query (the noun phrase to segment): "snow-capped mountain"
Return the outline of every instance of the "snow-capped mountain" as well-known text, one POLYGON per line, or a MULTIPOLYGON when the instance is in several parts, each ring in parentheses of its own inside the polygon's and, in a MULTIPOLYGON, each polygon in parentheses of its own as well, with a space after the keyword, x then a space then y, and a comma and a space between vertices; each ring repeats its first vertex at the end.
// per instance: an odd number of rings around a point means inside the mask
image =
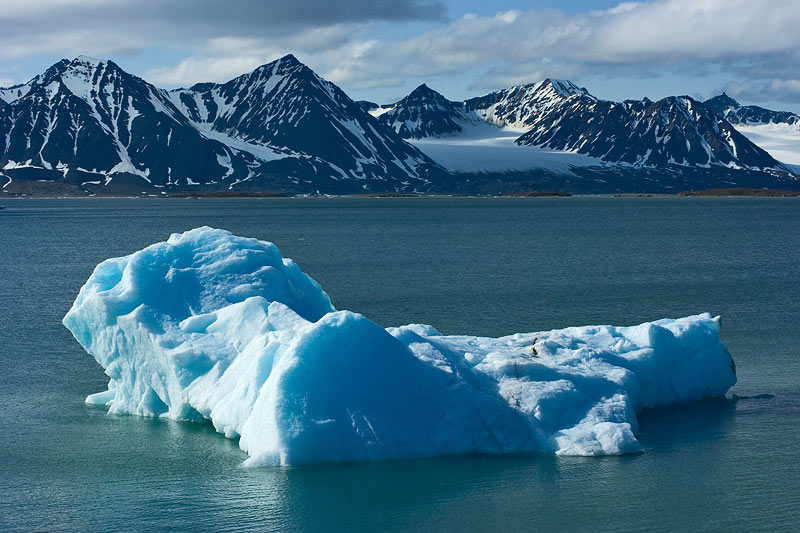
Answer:
POLYGON ((655 102, 645 99, 641 101, 610 102, 583 96, 579 98, 570 98, 550 107, 543 113, 526 121, 531 129, 516 141, 520 146, 530 145, 580 153, 599 158, 606 162, 623 163, 645 167, 662 167, 670 165, 707 168, 714 164, 731 168, 764 169, 782 169, 781 164, 738 132, 728 121, 719 117, 703 104, 687 96, 668 97, 655 102))
POLYGON ((200 130, 226 136, 236 140, 245 151, 248 146, 267 147, 281 153, 305 157, 308 167, 305 171, 329 176, 334 180, 361 180, 367 182, 385 182, 386 186, 378 186, 378 190, 391 190, 424 183, 426 174, 436 165, 412 146, 406 143, 367 114, 337 86, 321 78, 291 54, 223 84, 202 84, 170 93, 173 102, 200 130))
POLYGON ((706 101, 705 104, 716 113, 732 123, 738 131, 778 160, 788 165, 794 173, 800 175, 800 115, 789 112, 775 111, 757 106, 744 106, 724 93, 706 101))
POLYGON ((467 111, 463 102, 450 101, 441 94, 422 83, 407 96, 396 103, 381 107, 377 107, 369 110, 404 139, 416 139, 452 135, 456 135, 462 132, 465 124, 480 122, 480 118, 473 112, 467 111))
POLYGON ((522 128, 527 129, 539 117, 570 99, 592 102, 597 100, 584 88, 580 88, 571 82, 564 80, 556 80, 548 78, 541 82, 507 88, 484 96, 465 100, 466 109, 473 111, 487 122, 503 127, 522 128))
POLYGON ((421 191, 497 193, 532 188, 591 192, 664 191, 739 185, 780 188, 800 188, 796 163, 784 137, 766 152, 752 141, 768 137, 761 131, 747 133, 746 128, 778 128, 786 133, 797 116, 742 105, 723 95, 704 104, 686 96, 618 103, 600 99, 569 81, 551 80, 513 87, 461 102, 451 101, 423 84, 397 103, 381 106, 369 101, 354 102, 344 92, 289 55, 222 84, 206 83, 166 92, 121 69, 116 63, 84 57, 61 61, 26 83, 0 90, 0 187, 4 193, 59 194, 104 193, 193 193, 221 191, 349 194, 364 192, 421 191), (735 128, 725 116, 740 122, 735 128))
MULTIPOLYGON (((452 102, 423 85, 378 117, 404 137, 414 139, 460 134, 465 120, 476 119, 503 128, 502 132, 470 129, 474 142, 473 151, 485 149, 489 144, 500 147, 512 131, 517 131, 516 145, 550 150, 515 165, 526 164, 533 168, 551 168, 556 162, 562 171, 566 165, 550 156, 553 151, 587 155, 594 160, 574 161, 582 165, 619 164, 647 167, 675 166, 705 168, 718 165, 734 168, 786 170, 781 164, 738 132, 730 123, 716 115, 702 103, 687 97, 669 97, 656 102, 650 100, 618 102, 601 100, 569 81, 547 79, 542 82, 512 87, 461 103, 452 102)), ((463 145, 442 147, 443 141, 415 143, 435 158, 440 153, 448 156, 463 145)), ((511 159, 520 159, 521 154, 510 152, 502 157, 511 163, 511 159)), ((470 154, 455 156, 464 161, 470 154)), ((489 168, 475 167, 480 172, 489 168)))
POLYGON ((199 84, 188 90, 166 92, 123 70, 113 62, 82 57, 61 61, 27 83, 1 91, 6 104, 0 107, 0 131, 4 132, 0 164, 7 179, 44 179, 85 188, 133 191, 197 186, 300 192, 353 192, 359 190, 390 191, 424 186, 429 174, 441 171, 435 163, 366 113, 336 86, 320 78, 290 55, 223 84, 199 84))
POLYGON ((744 106, 723 92, 722 94, 707 100, 703 103, 711 110, 731 123, 736 125, 741 124, 749 125, 762 124, 769 124, 784 125, 800 129, 800 115, 789 112, 775 111, 752 105, 744 106))
POLYGON ((106 186, 116 180, 136 187, 163 186, 193 180, 202 184, 221 179, 233 171, 233 167, 245 167, 245 161, 221 143, 204 138, 170 102, 167 93, 124 71, 114 63, 81 56, 71 61, 62 60, 26 84, 2 91, 8 105, 4 112, 6 133, 0 161, 7 176, 24 174, 12 172, 18 170, 38 179, 55 179, 75 184, 87 183, 106 186))

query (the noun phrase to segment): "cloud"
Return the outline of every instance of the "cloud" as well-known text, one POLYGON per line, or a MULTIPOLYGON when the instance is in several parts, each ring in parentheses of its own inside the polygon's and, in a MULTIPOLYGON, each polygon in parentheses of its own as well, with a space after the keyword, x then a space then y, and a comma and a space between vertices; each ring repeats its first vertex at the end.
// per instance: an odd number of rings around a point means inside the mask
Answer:
POLYGON ((251 71, 257 67, 280 57, 280 54, 273 56, 268 55, 262 56, 243 56, 232 58, 197 57, 195 56, 184 59, 177 65, 173 67, 158 67, 147 72, 143 77, 158 86, 167 87, 190 86, 195 83, 208 81, 223 82, 238 76, 243 73, 251 71))
POLYGON ((144 73, 144 78, 157 85, 168 87, 186 86, 205 81, 225 82, 239 75, 291 52, 314 69, 323 69, 335 62, 340 55, 357 56, 359 49, 363 50, 370 43, 352 41, 352 36, 363 28, 363 24, 341 24, 329 27, 306 29, 284 37, 253 38, 249 37, 221 37, 211 39, 198 48, 198 52, 179 61, 176 65, 156 67, 144 73))
POLYGON ((796 104, 800 99, 800 79, 771 79, 769 80, 748 81, 730 82, 724 87, 724 91, 734 98, 744 101, 765 102, 778 102, 796 104))
POLYGON ((348 0, 344 2, 325 0, 86 0, 3 0, 3 7, 0 11, 0 57, 17 58, 46 52, 65 55, 87 52, 96 55, 108 55, 156 46, 164 46, 194 51, 213 39, 234 36, 239 38, 288 37, 309 29, 382 21, 395 22, 422 20, 444 20, 445 8, 439 0, 348 0))
POLYGON ((48 14, 56 18, 54 25, 64 22, 64 16, 74 23, 89 15, 97 17, 86 24, 106 21, 125 22, 122 17, 129 16, 138 22, 149 19, 166 18, 175 25, 199 25, 210 27, 220 26, 228 29, 232 27, 241 29, 283 26, 319 26, 346 22, 424 20, 442 19, 446 13, 443 4, 436 0, 348 0, 344 2, 325 0, 231 0, 223 1, 211 0, 4 0, 2 19, 40 23, 48 22, 34 18, 48 14))
POLYGON ((398 77, 426 77, 458 73, 478 66, 482 71, 475 80, 474 87, 494 87, 540 79, 545 76, 564 77, 595 75, 642 77, 662 75, 670 71, 690 71, 699 74, 723 71, 779 78, 799 69, 797 52, 800 48, 800 2, 792 0, 658 0, 653 2, 623 3, 611 9, 569 15, 557 10, 536 10, 500 13, 492 17, 465 16, 445 26, 399 42, 383 43, 358 56, 341 60, 334 72, 339 82, 357 84, 367 82, 376 84, 383 78, 389 83, 398 77))
MULTIPOLYGON (((731 78, 731 91, 755 101, 795 98, 795 81, 800 79, 800 3, 796 0, 657 0, 621 3, 609 9, 569 13, 556 9, 507 10, 492 16, 467 15, 447 21, 444 0, 354 0, 335 2, 328 0, 172 0, 4 0, 0 16, 0 60, 50 55, 68 58, 82 53, 113 58, 147 49, 169 50, 165 60, 142 73, 148 80, 165 87, 188 85, 198 81, 224 81, 290 52, 325 77, 344 86, 347 91, 399 87, 409 80, 458 80, 459 86, 475 90, 490 90, 549 77, 570 78, 601 77, 622 79, 649 78, 665 79, 675 74, 694 79, 714 78, 718 87, 731 78), (407 38, 387 37, 379 30, 415 20, 428 22, 403 28, 425 28, 407 38)), ((409 35, 409 31, 388 32, 393 35, 409 35)))

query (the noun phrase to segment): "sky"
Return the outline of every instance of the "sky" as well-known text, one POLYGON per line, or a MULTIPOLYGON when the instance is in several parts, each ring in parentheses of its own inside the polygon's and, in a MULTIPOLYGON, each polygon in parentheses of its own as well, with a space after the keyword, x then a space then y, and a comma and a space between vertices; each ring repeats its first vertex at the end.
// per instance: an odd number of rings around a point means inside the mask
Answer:
POLYGON ((479 96, 498 89, 551 77, 571 80, 601 98, 616 100, 686 94, 702 100, 725 91, 742 103, 800 112, 800 0, 657 0, 634 2, 571 0, 463 0, 95 0, 3 0, 0 15, 0 87, 22 83, 61 59, 84 55, 113 60, 124 69, 168 90, 202 81, 223 82, 291 52, 322 76, 341 86, 352 98, 390 104, 424 82, 454 101, 479 96))

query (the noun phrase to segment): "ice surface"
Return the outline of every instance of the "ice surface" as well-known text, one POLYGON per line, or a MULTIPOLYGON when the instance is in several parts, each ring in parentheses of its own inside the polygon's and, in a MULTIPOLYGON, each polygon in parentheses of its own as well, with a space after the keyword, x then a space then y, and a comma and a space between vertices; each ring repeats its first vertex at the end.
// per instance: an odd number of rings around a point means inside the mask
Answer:
POLYGON ((680 403, 723 394, 736 382, 733 361, 718 335, 719 321, 706 314, 627 327, 593 326, 491 338, 442 335, 429 325, 414 325, 384 329, 358 313, 334 310, 324 290, 270 243, 235 236, 228 232, 205 227, 178 234, 126 257, 109 259, 97 266, 64 319, 64 324, 111 377, 108 390, 87 397, 87 403, 107 405, 110 412, 208 421, 249 454, 248 465, 283 465, 332 461, 369 460, 467 453, 499 453, 535 451, 575 455, 619 454, 639 451, 636 413, 643 408, 680 403))
POLYGON ((532 146, 518 146, 514 141, 528 129, 503 128, 487 123, 472 124, 464 122, 462 134, 457 135, 407 140, 412 144, 449 170, 457 172, 495 172, 522 171, 534 169, 544 169, 559 173, 570 173, 571 167, 603 166, 602 160, 581 154, 532 146))

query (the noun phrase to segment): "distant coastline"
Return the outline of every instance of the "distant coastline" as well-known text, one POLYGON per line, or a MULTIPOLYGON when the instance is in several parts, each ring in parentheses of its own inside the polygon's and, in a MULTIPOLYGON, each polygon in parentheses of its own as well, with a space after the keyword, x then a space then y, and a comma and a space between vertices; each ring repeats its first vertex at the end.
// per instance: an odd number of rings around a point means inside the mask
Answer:
POLYGON ((736 188, 717 188, 694 191, 686 191, 677 193, 677 196, 724 197, 796 197, 800 196, 800 191, 796 191, 773 189, 767 189, 745 188, 738 187, 736 188))
POLYGON ((672 197, 800 197, 800 191, 734 187, 736 188, 717 188, 698 190, 683 191, 672 194, 666 193, 590 193, 578 194, 556 191, 524 191, 504 194, 424 193, 375 193, 353 194, 297 194, 281 192, 244 192, 226 191, 166 194, 162 195, 146 194, 99 194, 82 191, 53 191, 49 194, 10 193, 0 192, 0 199, 71 198, 136 198, 159 199, 244 198, 558 198, 591 196, 598 197, 631 198, 672 197))

